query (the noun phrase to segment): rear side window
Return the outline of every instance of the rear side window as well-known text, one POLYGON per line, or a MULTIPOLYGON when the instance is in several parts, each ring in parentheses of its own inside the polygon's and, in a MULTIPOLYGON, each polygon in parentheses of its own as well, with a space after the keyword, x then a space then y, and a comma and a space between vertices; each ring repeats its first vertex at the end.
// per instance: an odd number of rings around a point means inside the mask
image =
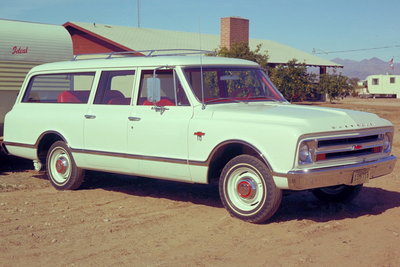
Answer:
POLYGON ((133 89, 134 83, 135 74, 134 70, 121 70, 119 71, 104 71, 102 72, 94 101, 94 104, 117 105, 129 105, 131 101, 131 97, 133 89))
POLYGON ((22 102, 35 103, 87 103, 92 86, 95 74, 95 72, 85 72, 83 73, 75 73, 53 74, 38 75, 31 78, 27 89, 23 98, 22 102))

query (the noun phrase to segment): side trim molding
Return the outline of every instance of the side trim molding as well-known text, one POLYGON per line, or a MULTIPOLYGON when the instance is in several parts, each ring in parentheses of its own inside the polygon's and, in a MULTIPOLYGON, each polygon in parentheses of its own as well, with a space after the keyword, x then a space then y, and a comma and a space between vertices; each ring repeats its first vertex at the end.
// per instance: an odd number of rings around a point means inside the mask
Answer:
MULTIPOLYGON (((106 156, 124 158, 153 161, 169 163, 190 165, 208 167, 212 159, 217 151, 223 146, 231 144, 241 144, 249 147, 255 151, 264 161, 269 169, 273 172, 273 170, 267 159, 265 157, 255 146, 247 142, 240 140, 229 140, 222 142, 215 147, 209 155, 206 161, 201 161, 181 159, 169 158, 164 157, 148 156, 133 154, 121 153, 117 153, 113 152, 92 150, 83 149, 79 149, 70 147, 72 153, 80 153, 85 154, 106 156)), ((65 141, 65 139, 57 132, 50 131, 44 133, 40 136, 35 144, 26 144, 14 142, 4 142, 5 145, 10 146, 25 147, 23 148, 37 149, 40 141, 44 135, 51 133, 57 134, 59 136, 65 141)))

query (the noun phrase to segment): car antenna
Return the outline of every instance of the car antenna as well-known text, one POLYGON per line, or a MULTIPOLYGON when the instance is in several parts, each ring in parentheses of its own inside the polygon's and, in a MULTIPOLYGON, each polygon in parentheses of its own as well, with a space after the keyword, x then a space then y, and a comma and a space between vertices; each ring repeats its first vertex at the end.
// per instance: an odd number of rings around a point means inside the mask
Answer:
MULTIPOLYGON (((203 78, 204 80, 203 73, 203 66, 202 53, 200 53, 200 75, 201 91, 201 95, 202 109, 204 110, 206 107, 204 99, 204 85, 203 78)), ((200 50, 202 50, 202 46, 201 29, 200 17, 199 20, 199 42, 200 50)))

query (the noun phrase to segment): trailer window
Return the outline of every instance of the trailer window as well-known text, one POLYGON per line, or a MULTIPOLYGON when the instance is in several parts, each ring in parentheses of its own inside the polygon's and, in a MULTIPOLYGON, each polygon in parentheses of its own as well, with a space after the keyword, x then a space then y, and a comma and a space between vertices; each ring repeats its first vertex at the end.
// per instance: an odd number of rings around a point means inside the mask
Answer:
POLYGON ((21 102, 36 103, 87 103, 94 78, 95 72, 89 72, 87 73, 71 73, 38 75, 31 78, 27 89, 21 102))

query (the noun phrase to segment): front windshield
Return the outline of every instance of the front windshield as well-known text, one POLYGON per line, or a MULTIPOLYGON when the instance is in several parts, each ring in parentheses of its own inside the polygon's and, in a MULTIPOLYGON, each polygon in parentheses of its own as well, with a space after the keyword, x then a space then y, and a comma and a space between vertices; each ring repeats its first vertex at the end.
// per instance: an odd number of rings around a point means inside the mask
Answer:
POLYGON ((204 103, 207 104, 224 102, 251 101, 286 101, 284 98, 261 69, 257 68, 247 68, 227 67, 207 67, 185 68, 184 72, 189 83, 194 93, 200 102, 201 102, 204 96, 204 103), (203 74, 203 81, 201 81, 201 71, 203 74), (204 93, 201 89, 203 85, 204 93))

